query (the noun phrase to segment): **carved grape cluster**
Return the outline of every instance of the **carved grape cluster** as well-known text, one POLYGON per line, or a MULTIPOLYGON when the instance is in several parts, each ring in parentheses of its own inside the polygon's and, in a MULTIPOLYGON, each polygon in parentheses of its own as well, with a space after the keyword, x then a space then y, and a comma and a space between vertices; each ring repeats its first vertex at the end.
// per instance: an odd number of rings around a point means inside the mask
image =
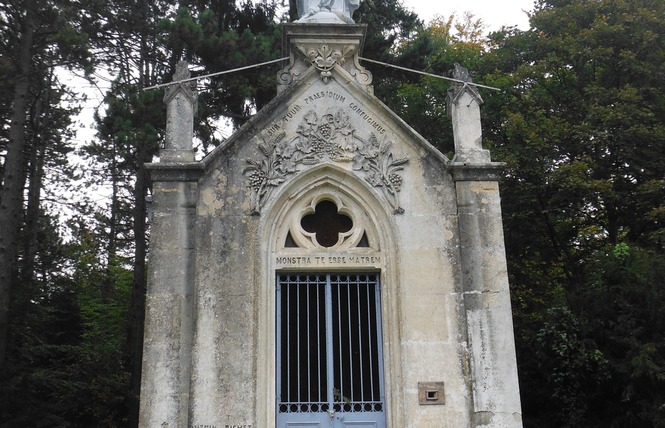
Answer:
POLYGON ((326 123, 322 123, 318 128, 318 130, 322 137, 326 139, 330 139, 333 135, 333 128, 330 124, 326 123))
POLYGON ((401 186, 403 181, 403 179, 400 175, 393 173, 394 174, 390 174, 388 178, 392 185, 395 191, 399 192, 401 190, 401 186))
POLYGON ((256 170, 252 171, 248 174, 249 184, 252 189, 256 191, 258 191, 262 186, 266 179, 266 178, 265 174, 261 171, 256 170))
POLYGON ((338 154, 338 150, 335 144, 331 141, 318 138, 315 138, 312 144, 312 148, 314 152, 320 157, 327 155, 331 159, 335 159, 338 154))

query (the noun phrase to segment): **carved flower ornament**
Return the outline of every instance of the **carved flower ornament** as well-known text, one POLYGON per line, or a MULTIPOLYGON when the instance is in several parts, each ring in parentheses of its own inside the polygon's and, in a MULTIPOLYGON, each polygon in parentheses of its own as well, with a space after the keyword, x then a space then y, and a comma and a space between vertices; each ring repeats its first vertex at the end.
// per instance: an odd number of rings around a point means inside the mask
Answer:
POLYGON ((313 110, 306 113, 296 131, 296 136, 288 141, 285 132, 278 133, 267 139, 259 135, 254 140, 264 157, 260 159, 246 159, 248 165, 244 172, 248 179, 251 200, 252 212, 258 214, 270 194, 286 180, 288 176, 297 172, 299 166, 319 164, 323 162, 352 162, 352 170, 362 172, 366 181, 374 187, 380 188, 396 214, 403 213, 398 198, 403 179, 400 172, 409 159, 405 158, 395 159, 390 150, 394 142, 384 139, 381 142, 373 132, 366 140, 359 137, 350 123, 350 118, 344 110, 340 109, 336 111, 331 110, 320 116, 313 110))
POLYGON ((325 44, 315 48, 311 48, 307 50, 307 55, 310 62, 321 72, 320 75, 324 82, 328 82, 332 75, 331 71, 334 66, 339 63, 342 64, 344 61, 344 53, 339 49, 332 49, 329 45, 325 44))

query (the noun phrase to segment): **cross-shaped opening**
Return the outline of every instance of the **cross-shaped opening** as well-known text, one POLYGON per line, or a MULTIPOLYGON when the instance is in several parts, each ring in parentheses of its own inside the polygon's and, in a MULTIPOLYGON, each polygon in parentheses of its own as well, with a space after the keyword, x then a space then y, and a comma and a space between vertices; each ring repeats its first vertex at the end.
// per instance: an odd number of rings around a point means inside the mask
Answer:
POLYGON ((304 216, 301 221, 301 225, 306 232, 315 233, 317 242, 324 247, 331 247, 338 243, 340 233, 348 232, 353 226, 353 222, 351 218, 346 215, 339 214, 336 204, 327 200, 317 203, 315 209, 315 213, 304 216))

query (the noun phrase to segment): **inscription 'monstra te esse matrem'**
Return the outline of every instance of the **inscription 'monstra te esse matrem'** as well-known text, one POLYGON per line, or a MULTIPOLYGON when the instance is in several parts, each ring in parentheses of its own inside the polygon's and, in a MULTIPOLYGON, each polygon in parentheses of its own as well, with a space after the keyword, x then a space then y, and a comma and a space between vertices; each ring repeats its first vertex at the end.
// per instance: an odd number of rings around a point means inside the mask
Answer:
POLYGON ((381 256, 346 255, 328 255, 324 256, 280 256, 276 257, 276 263, 283 265, 296 265, 300 266, 305 265, 345 264, 370 264, 375 265, 381 263, 381 256))
MULTIPOLYGON (((252 424, 226 424, 222 426, 225 428, 252 428, 252 424)), ((192 426, 192 428, 218 428, 218 425, 212 424, 197 424, 192 426)))

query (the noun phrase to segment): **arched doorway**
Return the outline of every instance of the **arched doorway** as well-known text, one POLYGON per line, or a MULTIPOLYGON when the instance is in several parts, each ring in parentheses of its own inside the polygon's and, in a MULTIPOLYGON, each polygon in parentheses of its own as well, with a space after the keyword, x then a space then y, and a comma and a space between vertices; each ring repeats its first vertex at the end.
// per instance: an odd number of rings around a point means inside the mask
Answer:
POLYGON ((267 413, 266 422, 281 427, 381 427, 394 426, 399 414, 396 396, 386 389, 392 375, 399 374, 398 348, 389 344, 397 342, 395 279, 388 260, 396 260, 398 252, 385 253, 384 246, 390 247, 392 229, 390 207, 382 205, 366 185, 349 177, 348 172, 328 166, 311 171, 295 180, 291 189, 284 192, 270 211, 273 215, 265 219, 272 244, 268 258, 268 280, 274 282, 265 299, 270 303, 265 320, 273 326, 266 331, 274 342, 274 360, 265 373, 271 374, 274 381, 273 409, 267 413))

